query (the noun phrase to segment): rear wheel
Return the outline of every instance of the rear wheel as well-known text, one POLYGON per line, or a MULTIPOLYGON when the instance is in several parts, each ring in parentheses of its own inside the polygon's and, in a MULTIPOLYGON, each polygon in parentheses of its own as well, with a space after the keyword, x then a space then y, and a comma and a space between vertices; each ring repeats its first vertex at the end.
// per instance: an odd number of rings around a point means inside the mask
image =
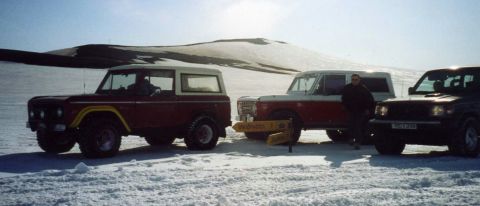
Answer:
POLYGON ((457 131, 454 136, 451 143, 448 145, 449 149, 453 154, 458 155, 472 157, 477 157, 480 151, 480 141, 479 137, 480 133, 480 125, 479 121, 473 118, 469 118, 464 121, 461 127, 457 131))
POLYGON ((147 143, 153 146, 163 146, 170 145, 174 142, 176 138, 174 137, 160 137, 146 136, 145 139, 147 143))
POLYGON ((98 158, 109 157, 113 156, 117 154, 119 150, 121 142, 121 137, 118 124, 115 120, 107 119, 93 119, 85 125, 81 130, 81 134, 79 140, 80 149, 83 155, 88 158, 98 158))
POLYGON ((345 142, 349 140, 349 136, 346 130, 326 130, 326 133, 329 138, 334 142, 345 142))
POLYGON ((402 142, 399 138, 395 137, 387 137, 385 133, 383 131, 379 130, 375 130, 374 135, 374 143, 375 147, 378 152, 379 153, 383 155, 398 155, 402 153, 405 147, 405 143, 402 142))
POLYGON ((70 151, 76 143, 74 138, 66 136, 64 133, 49 132, 44 130, 38 130, 37 133, 37 142, 41 149, 48 153, 51 153, 56 154, 70 151))
POLYGON ((280 112, 275 112, 271 114, 269 119, 274 120, 288 120, 292 119, 292 121, 293 133, 291 137, 292 139, 292 144, 296 144, 297 143, 299 139, 301 134, 302 124, 300 118, 295 114, 291 112, 287 111, 278 111, 280 112))
POLYGON ((213 149, 216 145, 218 141, 219 136, 218 127, 215 120, 211 118, 206 116, 202 116, 197 118, 192 122, 190 127, 189 127, 187 135, 184 139, 186 145, 188 149, 193 150, 208 150, 213 149))

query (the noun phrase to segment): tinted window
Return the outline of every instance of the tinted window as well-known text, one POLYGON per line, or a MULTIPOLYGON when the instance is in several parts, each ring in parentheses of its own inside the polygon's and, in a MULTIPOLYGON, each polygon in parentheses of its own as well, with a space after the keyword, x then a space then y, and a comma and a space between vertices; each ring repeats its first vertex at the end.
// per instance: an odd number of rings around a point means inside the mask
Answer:
POLYGON ((366 78, 362 78, 361 82, 372 92, 389 92, 389 86, 388 88, 387 80, 384 78, 376 78, 364 77, 366 78))
POLYGON ((181 83, 182 91, 185 92, 200 92, 215 93, 219 93, 221 92, 220 87, 218 76, 212 75, 187 74, 182 74, 181 77, 181 83))
POLYGON ((413 94, 444 93, 457 93, 469 91, 476 91, 480 89, 480 70, 473 70, 469 71, 461 70, 437 70, 435 71, 431 71, 425 74, 419 81, 414 89, 413 94))
POLYGON ((346 83, 345 76, 346 75, 326 75, 325 78, 325 85, 324 94, 331 95, 337 95, 341 94, 344 87, 346 83))

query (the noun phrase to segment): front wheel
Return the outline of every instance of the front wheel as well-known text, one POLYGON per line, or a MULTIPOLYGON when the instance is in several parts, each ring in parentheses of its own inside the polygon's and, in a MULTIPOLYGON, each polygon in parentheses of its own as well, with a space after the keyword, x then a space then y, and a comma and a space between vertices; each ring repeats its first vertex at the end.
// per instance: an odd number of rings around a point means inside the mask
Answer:
POLYGON ((98 158, 109 157, 113 156, 117 154, 119 150, 121 142, 121 137, 118 125, 116 121, 108 119, 94 119, 82 128, 81 129, 81 135, 79 139, 80 150, 85 157, 90 158, 98 158))
POLYGON ((387 137, 385 133, 383 131, 379 130, 375 130, 374 133, 374 143, 375 147, 379 154, 386 155, 400 155, 403 151, 405 147, 405 143, 400 140, 399 138, 395 137, 387 137))
POLYGON ((191 124, 188 130, 187 136, 184 139, 186 145, 188 149, 193 150, 208 150, 213 149, 216 145, 218 141, 219 137, 218 127, 215 120, 211 118, 206 116, 202 116, 195 119, 191 124))
POLYGON ((74 138, 64 135, 64 133, 49 132, 44 130, 38 130, 37 133, 37 142, 41 149, 48 153, 51 153, 56 154, 70 151, 76 143, 74 138))
POLYGON ((477 157, 480 151, 480 142, 479 138, 480 132, 480 125, 479 121, 473 118, 468 118, 463 122, 462 127, 458 129, 453 138, 451 142, 448 146, 451 152, 456 155, 472 157, 477 157))

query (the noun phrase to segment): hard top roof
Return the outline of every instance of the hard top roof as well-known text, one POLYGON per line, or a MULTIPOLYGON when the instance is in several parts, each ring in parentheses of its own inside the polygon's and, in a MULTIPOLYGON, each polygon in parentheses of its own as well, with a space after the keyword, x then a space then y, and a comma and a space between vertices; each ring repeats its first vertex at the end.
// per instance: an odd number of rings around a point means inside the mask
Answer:
POLYGON ((149 69, 156 70, 154 69, 163 70, 175 70, 183 72, 194 72, 199 73, 197 72, 204 73, 221 73, 220 70, 216 69, 207 68, 201 67, 180 66, 174 66, 150 64, 131 64, 129 65, 125 65, 113 67, 108 70, 111 71, 125 70, 134 69, 149 69))
POLYGON ((296 76, 301 76, 310 74, 329 73, 344 73, 353 74, 355 73, 361 75, 359 76, 371 74, 372 75, 382 75, 380 76, 386 75, 384 76, 391 75, 387 72, 368 71, 346 70, 312 70, 310 71, 305 71, 297 74, 296 76))
POLYGON ((480 67, 478 66, 465 66, 463 67, 458 67, 442 68, 429 70, 426 72, 439 71, 441 70, 446 71, 466 71, 470 70, 468 71, 475 70, 480 70, 480 67))

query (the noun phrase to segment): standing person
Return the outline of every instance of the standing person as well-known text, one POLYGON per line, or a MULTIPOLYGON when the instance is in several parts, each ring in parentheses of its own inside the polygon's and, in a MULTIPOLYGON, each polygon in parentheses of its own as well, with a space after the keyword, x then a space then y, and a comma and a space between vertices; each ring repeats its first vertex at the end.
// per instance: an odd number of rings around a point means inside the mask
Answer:
POLYGON ((357 74, 353 74, 351 77, 351 83, 347 85, 343 88, 342 95, 342 102, 347 112, 349 120, 349 132, 351 140, 353 143, 356 150, 360 149, 360 145, 362 142, 366 126, 367 126, 368 120, 374 108, 374 100, 371 92, 367 89, 365 85, 361 83, 361 77, 357 74))

